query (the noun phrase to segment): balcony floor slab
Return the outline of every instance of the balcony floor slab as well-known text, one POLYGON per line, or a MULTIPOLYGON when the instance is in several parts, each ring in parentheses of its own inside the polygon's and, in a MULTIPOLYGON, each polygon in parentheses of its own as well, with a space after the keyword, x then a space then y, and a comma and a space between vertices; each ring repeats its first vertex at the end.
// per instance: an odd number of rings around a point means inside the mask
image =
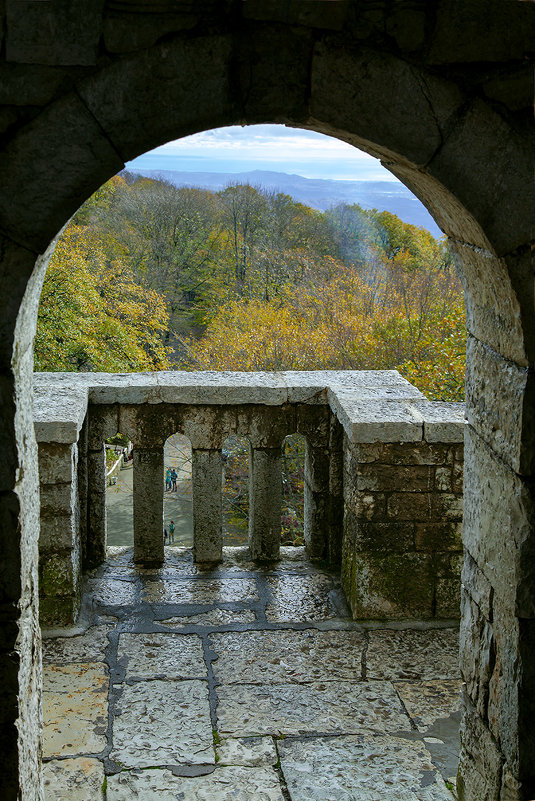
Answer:
POLYGON ((225 549, 223 562, 208 570, 194 565, 190 550, 168 547, 161 569, 137 570, 130 549, 111 548, 106 563, 86 577, 82 623, 70 629, 45 632, 45 742, 67 732, 68 749, 48 748, 45 761, 45 801, 64 797, 76 801, 76 784, 87 770, 92 778, 84 787, 84 801, 122 801, 126 799, 245 801, 346 801, 349 797, 357 801, 453 801, 446 782, 454 780, 458 747, 458 640, 456 628, 447 622, 357 623, 348 615, 337 577, 323 565, 307 560, 302 549, 282 548, 281 561, 256 567, 245 548, 225 549), (86 695, 95 706, 82 709, 86 695))

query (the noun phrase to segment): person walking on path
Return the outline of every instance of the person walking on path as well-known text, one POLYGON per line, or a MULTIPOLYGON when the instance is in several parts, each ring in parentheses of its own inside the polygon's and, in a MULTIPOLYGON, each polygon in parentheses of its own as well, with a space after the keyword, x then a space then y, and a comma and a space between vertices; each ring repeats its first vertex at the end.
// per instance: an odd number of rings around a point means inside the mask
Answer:
POLYGON ((174 539, 175 525, 173 520, 171 520, 169 524, 169 543, 173 542, 174 544, 174 539))
POLYGON ((172 483, 171 478, 171 469, 167 468, 165 476, 165 491, 170 491, 172 483))
POLYGON ((178 475, 174 467, 171 473, 172 488, 172 491, 177 491, 177 481, 178 475))

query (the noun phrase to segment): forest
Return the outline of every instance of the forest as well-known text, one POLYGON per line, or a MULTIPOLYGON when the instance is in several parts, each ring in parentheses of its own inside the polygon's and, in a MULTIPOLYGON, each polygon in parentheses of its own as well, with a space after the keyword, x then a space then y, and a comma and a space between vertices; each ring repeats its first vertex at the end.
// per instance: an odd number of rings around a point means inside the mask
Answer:
POLYGON ((40 303, 35 348, 35 369, 47 371, 254 370, 345 369, 396 369, 433 400, 462 400, 464 395, 465 326, 462 288, 444 240, 435 240, 427 230, 406 224, 392 214, 343 204, 324 212, 315 211, 282 194, 247 185, 230 185, 220 192, 181 187, 123 172, 106 183, 79 209, 61 235, 46 274, 40 303))

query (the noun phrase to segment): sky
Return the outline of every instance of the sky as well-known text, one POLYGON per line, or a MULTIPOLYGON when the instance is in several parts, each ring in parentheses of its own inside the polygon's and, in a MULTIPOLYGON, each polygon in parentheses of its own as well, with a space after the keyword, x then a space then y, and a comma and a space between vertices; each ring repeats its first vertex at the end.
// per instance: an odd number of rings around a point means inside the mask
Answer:
POLYGON ((206 131, 168 143, 139 157, 126 165, 141 169, 201 172, 243 172, 257 169, 297 174, 307 178, 321 178, 339 180, 395 181, 395 177, 382 166, 378 160, 350 145, 337 139, 314 132, 277 125, 266 124, 243 127, 235 126, 206 131))

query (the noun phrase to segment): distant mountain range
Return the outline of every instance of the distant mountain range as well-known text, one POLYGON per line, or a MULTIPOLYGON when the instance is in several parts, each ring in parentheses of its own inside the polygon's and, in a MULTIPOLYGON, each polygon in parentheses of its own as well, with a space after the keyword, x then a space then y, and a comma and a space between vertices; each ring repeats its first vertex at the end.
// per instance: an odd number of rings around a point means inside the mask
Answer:
POLYGON ((309 179, 298 175, 258 170, 236 173, 191 172, 187 171, 153 170, 129 166, 127 171, 148 177, 167 181, 177 186, 188 186, 218 191, 230 184, 244 183, 288 194, 295 200, 320 211, 324 211, 335 205, 342 203, 357 203, 363 208, 389 211, 408 223, 425 228, 438 238, 442 233, 423 205, 404 185, 398 182, 382 181, 360 181, 317 179, 309 179))

